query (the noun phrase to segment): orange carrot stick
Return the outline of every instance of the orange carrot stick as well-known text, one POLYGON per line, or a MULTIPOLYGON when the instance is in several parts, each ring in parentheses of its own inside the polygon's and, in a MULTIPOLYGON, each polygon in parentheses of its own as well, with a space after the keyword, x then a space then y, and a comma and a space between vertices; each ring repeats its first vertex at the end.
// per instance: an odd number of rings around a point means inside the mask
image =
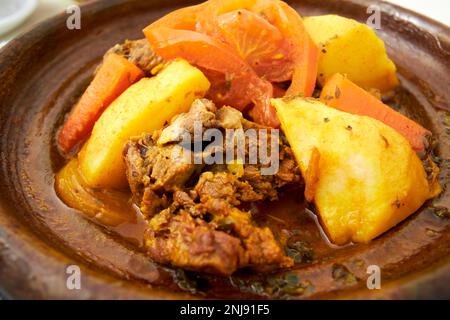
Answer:
POLYGON ((82 96, 63 126, 58 135, 58 144, 61 150, 65 153, 70 153, 74 147, 78 145, 89 136, 95 123, 106 108, 123 92, 131 85, 143 77, 144 73, 141 69, 123 57, 112 52, 105 57, 103 63, 96 74, 94 78, 82 96))
POLYGON ((425 150, 426 136, 432 135, 429 131, 417 123, 384 104, 379 100, 363 89, 359 87, 341 74, 336 74, 329 79, 323 88, 320 98, 321 101, 329 106, 348 113, 368 116, 376 119, 395 129, 409 141, 413 149, 417 152, 422 152, 425 150))

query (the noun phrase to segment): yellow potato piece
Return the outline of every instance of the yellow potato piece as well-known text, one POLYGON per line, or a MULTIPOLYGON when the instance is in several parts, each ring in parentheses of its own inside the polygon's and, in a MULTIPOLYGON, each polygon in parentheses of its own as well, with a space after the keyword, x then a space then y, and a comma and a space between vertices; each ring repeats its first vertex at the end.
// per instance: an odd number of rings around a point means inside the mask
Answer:
POLYGON ((366 89, 376 88, 382 92, 386 92, 395 88, 398 84, 395 64, 388 58, 384 43, 371 28, 366 25, 351 19, 335 15, 325 15, 306 18, 304 22, 307 29, 313 40, 320 49, 319 60, 318 77, 319 83, 323 86, 326 81, 336 73, 346 74, 348 78, 358 85, 366 89))
POLYGON ((209 88, 210 83, 200 70, 192 66, 184 60, 174 60, 154 78, 144 78, 130 87, 109 106, 95 124, 91 136, 79 153, 79 164, 81 172, 89 186, 103 188, 122 188, 127 186, 124 161, 122 157, 124 145, 130 137, 160 129, 174 116, 180 113, 188 111, 190 106, 195 99, 203 97, 209 88))
POLYGON ((345 244, 351 241, 366 243, 389 229, 417 210, 426 200, 436 195, 435 185, 429 186, 424 168, 420 160, 411 148, 407 140, 393 129, 379 121, 368 117, 350 114, 330 108, 314 99, 286 98, 272 100, 284 131, 291 146, 307 184, 314 183, 306 188, 315 204, 324 227, 332 243, 345 244))

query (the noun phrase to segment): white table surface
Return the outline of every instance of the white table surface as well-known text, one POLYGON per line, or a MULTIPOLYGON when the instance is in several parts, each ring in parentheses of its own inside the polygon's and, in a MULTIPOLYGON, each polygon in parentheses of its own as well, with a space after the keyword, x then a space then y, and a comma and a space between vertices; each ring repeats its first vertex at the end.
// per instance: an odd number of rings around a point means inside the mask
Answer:
MULTIPOLYGON (((25 23, 8 34, 0 37, 0 46, 19 34, 25 31, 37 23, 57 13, 62 12, 69 6, 77 2, 73 0, 40 0, 36 10, 25 23)), ((441 22, 447 25, 450 25, 450 0, 382 0, 397 4, 421 13, 441 22)), ((98 0, 101 1, 109 1, 107 0, 98 0)))

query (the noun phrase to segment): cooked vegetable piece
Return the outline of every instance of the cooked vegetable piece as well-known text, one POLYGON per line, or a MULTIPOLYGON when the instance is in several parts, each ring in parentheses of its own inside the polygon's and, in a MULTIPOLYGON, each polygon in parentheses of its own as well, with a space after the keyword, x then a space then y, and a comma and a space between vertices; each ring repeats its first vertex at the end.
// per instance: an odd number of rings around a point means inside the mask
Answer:
POLYGON ((58 144, 60 148, 64 153, 68 153, 87 138, 91 132, 94 125, 104 110, 124 91, 131 85, 140 79, 144 76, 144 72, 135 65, 123 57, 113 53, 105 56, 103 63, 94 78, 82 96, 62 128, 58 134, 58 144))
POLYGON ((125 168, 122 157, 124 145, 130 137, 159 129, 175 115, 187 111, 194 100, 203 97, 209 88, 210 84, 202 72, 185 61, 178 59, 172 62, 154 78, 144 78, 129 88, 117 99, 112 103, 99 119, 95 125, 91 136, 82 149, 79 154, 80 169, 88 185, 92 187, 117 188, 127 187, 125 168))
POLYGON ((293 56, 290 44, 284 35, 274 26, 257 14, 245 9, 239 9, 218 16, 217 21, 220 37, 224 39, 238 54, 242 59, 246 61, 255 72, 260 76, 271 82, 280 82, 290 80, 292 76, 294 64, 293 56))
POLYGON ((379 121, 368 117, 349 114, 329 107, 314 99, 288 98, 272 100, 281 122, 282 127, 292 148, 307 184, 312 182, 312 186, 307 186, 309 200, 313 200, 324 227, 332 242, 338 244, 345 244, 351 241, 366 243, 400 222, 419 208, 426 200, 435 196, 440 192, 439 186, 429 185, 423 165, 411 148, 407 140, 393 129, 379 121))
POLYGON ((208 96, 219 105, 229 105, 243 111, 252 106, 248 114, 258 123, 274 127, 280 126, 275 111, 270 103, 276 82, 292 81, 287 93, 308 96, 312 94, 316 82, 318 50, 306 31, 300 15, 285 3, 278 0, 234 0, 230 1, 210 0, 201 5, 177 11, 164 17, 145 28, 144 32, 151 45, 159 55, 168 60, 177 57, 183 58, 202 69, 213 85, 208 96))
POLYGON ((398 83, 395 64, 388 58, 384 43, 370 27, 354 20, 335 15, 320 16, 305 18, 304 22, 307 29, 312 38, 321 51, 319 54, 319 62, 318 79, 320 84, 324 85, 327 80, 336 73, 346 74, 351 81, 366 89, 375 88, 384 93, 396 87, 398 83))
POLYGON ((128 222, 135 222, 136 215, 130 202, 130 197, 128 192, 102 189, 93 189, 88 186, 79 171, 78 160, 75 158, 70 161, 56 174, 55 181, 55 188, 59 197, 69 206, 82 212, 91 218, 102 224, 115 227, 128 222))
POLYGON ((284 36, 290 41, 292 48, 294 57, 294 69, 291 84, 286 93, 288 95, 293 95, 300 94, 306 97, 311 96, 314 90, 316 82, 318 67, 318 48, 310 36, 302 18, 297 11, 284 2, 276 0, 275 1, 261 0, 256 5, 255 11, 266 17, 266 19, 279 29, 284 36))
POLYGON ((320 100, 329 106, 349 113, 368 116, 381 121, 391 127, 395 129, 407 139, 416 152, 424 152, 427 141, 427 137, 431 136, 431 132, 412 120, 389 107, 368 92, 359 87, 348 79, 340 74, 335 74, 326 84, 321 93, 320 100))
MULTIPOLYGON (((201 31, 216 37, 220 33, 218 25, 221 16, 230 12, 242 9, 248 10, 262 17, 279 30, 289 44, 293 61, 287 63, 294 68, 287 74, 292 75, 292 81, 287 93, 288 95, 299 94, 306 96, 311 96, 315 86, 317 73, 317 63, 318 49, 308 34, 304 25, 301 17, 298 12, 282 1, 276 0, 232 0, 228 1, 216 0, 209 0, 209 5, 205 7, 206 13, 201 16, 197 28, 201 31)), ((253 37, 252 42, 258 42, 258 38, 253 37)), ((253 29, 250 34, 257 36, 253 29)), ((248 30, 242 33, 247 34, 248 30)), ((285 64, 282 69, 286 68, 285 64)))
POLYGON ((198 32, 186 30, 176 30, 163 27, 157 29, 151 28, 146 28, 144 32, 155 51, 167 60, 173 59, 179 57, 191 62, 206 72, 213 85, 211 89, 210 95, 220 106, 225 105, 231 105, 235 108, 242 111, 251 103, 258 103, 262 97, 269 96, 267 103, 270 107, 271 87, 270 83, 260 78, 256 74, 245 61, 226 44, 204 34, 198 32), (233 76, 229 79, 226 79, 226 75, 233 76))
POLYGON ((166 27, 174 29, 190 30, 193 31, 196 29, 196 26, 199 16, 203 15, 205 11, 205 7, 207 6, 208 2, 203 2, 203 3, 178 9, 169 13, 151 24, 146 28, 153 28, 166 27))

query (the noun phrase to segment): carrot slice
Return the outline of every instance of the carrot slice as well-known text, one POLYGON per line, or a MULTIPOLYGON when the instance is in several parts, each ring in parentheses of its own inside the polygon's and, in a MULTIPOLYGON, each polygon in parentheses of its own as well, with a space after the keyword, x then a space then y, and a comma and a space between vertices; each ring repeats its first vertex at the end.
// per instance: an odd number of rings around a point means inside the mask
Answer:
POLYGON ((352 82, 344 76, 340 74, 334 74, 327 82, 323 88, 320 98, 321 101, 329 106, 348 113, 368 116, 376 119, 382 122, 396 130, 406 138, 410 143, 413 149, 417 152, 423 152, 426 146, 427 136, 431 136, 431 132, 424 128, 422 126, 386 105, 369 93, 352 82))
POLYGON ((143 77, 144 73, 141 69, 123 57, 113 53, 105 57, 103 63, 96 74, 94 78, 82 96, 60 131, 58 135, 58 144, 61 150, 65 153, 70 153, 74 147, 78 145, 89 136, 95 123, 106 108, 123 92, 131 85, 143 77))

